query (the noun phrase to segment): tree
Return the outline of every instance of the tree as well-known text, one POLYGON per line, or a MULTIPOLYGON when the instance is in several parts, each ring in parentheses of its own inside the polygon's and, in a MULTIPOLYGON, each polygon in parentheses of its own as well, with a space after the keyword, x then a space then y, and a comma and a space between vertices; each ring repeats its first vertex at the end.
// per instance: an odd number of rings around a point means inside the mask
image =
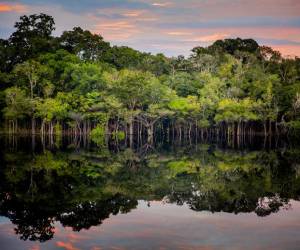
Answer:
POLYGON ((170 61, 171 71, 171 75, 173 75, 177 72, 189 72, 191 69, 191 62, 184 57, 184 56, 181 55, 177 57, 172 57, 170 61))
POLYGON ((245 134, 245 126, 243 126, 243 122, 255 121, 259 119, 255 109, 257 105, 254 101, 248 98, 240 100, 234 99, 223 99, 218 103, 217 112, 214 119, 217 123, 226 122, 228 126, 228 134, 233 133, 235 122, 237 125, 237 130, 236 134, 239 136, 245 134))
POLYGON ((259 47, 259 46, 255 40, 251 39, 245 39, 237 38, 235 39, 229 39, 219 40, 215 41, 212 45, 208 47, 208 50, 213 52, 214 53, 224 52, 229 54, 234 55, 236 51, 243 51, 251 53, 256 53, 259 47))
POLYGON ((38 59, 38 62, 46 67, 47 67, 47 78, 55 87, 54 93, 65 91, 66 92, 71 91, 74 85, 71 81, 71 75, 73 71, 82 61, 75 55, 70 53, 65 50, 60 49, 54 52, 56 53, 48 53, 40 55, 38 59))
POLYGON ((42 119, 41 132, 42 135, 44 135, 46 131, 45 130, 45 125, 49 124, 48 125, 49 134, 52 135, 54 134, 54 126, 53 121, 59 121, 66 117, 67 116, 67 112, 68 106, 66 103, 62 103, 60 99, 47 98, 38 102, 36 106, 36 115, 42 119))
POLYGON ((34 116, 35 108, 34 101, 35 103, 34 89, 42 82, 43 76, 46 73, 47 69, 38 62, 34 60, 30 60, 18 65, 14 68, 15 75, 16 74, 20 76, 25 76, 27 79, 30 90, 30 98, 32 105, 31 124, 32 134, 35 134, 35 120, 34 116))
POLYGON ((197 95, 199 90, 202 85, 201 81, 198 81, 197 76, 195 76, 186 72, 178 72, 172 75, 171 75, 165 80, 164 84, 168 85, 168 86, 176 91, 177 95, 184 97, 186 97, 189 95, 197 95))
POLYGON ((272 122, 276 122, 275 126, 277 131, 277 116, 279 111, 276 98, 274 94, 274 88, 276 88, 278 84, 278 77, 275 75, 265 75, 264 77, 255 82, 254 83, 253 94, 258 100, 259 105, 258 106, 258 110, 260 119, 263 123, 264 129, 264 133, 265 135, 270 134, 272 134, 272 122), (267 133, 267 123, 269 120, 269 130, 267 133))
POLYGON ((221 99, 225 97, 226 92, 225 88, 226 86, 224 81, 223 81, 219 78, 209 73, 201 73, 199 76, 199 80, 205 82, 203 88, 199 89, 199 100, 201 108, 201 112, 202 114, 200 119, 203 121, 203 126, 204 124, 206 128, 208 123, 209 121, 212 125, 214 114, 215 116, 216 109, 218 104, 221 99))
POLYGON ((12 48, 10 46, 8 41, 3 39, 0 39, 0 71, 3 72, 8 72, 11 70, 11 66, 12 66, 10 62, 11 58, 12 48))
POLYGON ((118 70, 125 69, 139 69, 146 54, 125 46, 114 46, 109 49, 105 55, 105 62, 115 66, 118 70))
POLYGON ((129 124, 129 134, 133 135, 133 122, 134 118, 140 111, 143 107, 143 105, 147 105, 148 98, 152 96, 148 92, 154 82, 158 81, 152 74, 139 71, 121 70, 120 72, 116 72, 112 74, 106 75, 111 83, 111 91, 124 105, 128 109, 130 114, 128 122, 129 124))
POLYGON ((32 103, 29 101, 31 100, 26 97, 25 91, 19 88, 15 87, 10 87, 12 88, 7 88, 5 91, 5 100, 6 106, 3 110, 4 116, 7 121, 8 121, 9 133, 16 133, 18 130, 18 120, 23 119, 28 115, 31 113, 31 107, 32 103))
POLYGON ((161 119, 165 117, 167 117, 173 114, 173 113, 168 107, 169 100, 171 100, 175 95, 175 93, 167 87, 162 85, 158 83, 154 84, 156 85, 151 86, 151 89, 149 89, 152 93, 148 96, 151 96, 151 100, 148 103, 148 105, 147 109, 142 111, 138 116, 138 121, 139 121, 144 125, 147 130, 148 141, 151 145, 153 141, 154 128, 155 124, 161 119))
POLYGON ((53 38, 51 37, 52 31, 56 28, 54 27, 55 23, 53 17, 42 13, 38 15, 35 14, 28 16, 25 15, 20 17, 20 21, 15 24, 16 31, 12 33, 12 34, 8 40, 11 51, 10 58, 10 64, 11 66, 29 59, 36 57, 41 53, 52 50, 53 38))
MULTIPOLYGON (((189 128, 187 134, 189 135, 189 139, 191 135, 191 131, 193 123, 197 126, 198 126, 197 122, 200 115, 201 105, 198 100, 199 99, 195 96, 187 96, 186 98, 180 97, 176 97, 172 99, 168 105, 171 110, 176 114, 176 121, 180 123, 186 124, 187 122, 189 128)), ((180 125, 179 133, 180 139, 181 137, 182 132, 182 128, 180 125)))
POLYGON ((68 84, 68 89, 72 89, 80 94, 84 95, 85 94, 94 91, 102 91, 106 88, 106 84, 104 80, 102 79, 102 75, 103 71, 101 65, 97 64, 87 63, 83 63, 79 64, 74 64, 70 65, 67 70, 69 71, 68 73, 70 76, 70 83, 72 84, 68 84))
POLYGON ((60 38, 58 39, 61 47, 66 50, 77 55, 84 60, 99 61, 103 61, 105 53, 109 50, 110 46, 108 42, 103 41, 103 37, 101 35, 93 34, 89 30, 84 30, 79 27, 74 27, 72 31, 64 31, 60 38))
POLYGON ((152 73, 157 76, 160 76, 165 74, 169 74, 171 69, 170 64, 170 60, 164 55, 160 53, 156 55, 151 55, 150 53, 143 56, 140 65, 141 66, 137 65, 139 69, 144 71, 148 71, 152 73))
POLYGON ((217 57, 213 56, 209 54, 202 54, 195 52, 197 53, 192 54, 190 58, 193 68, 195 71, 206 72, 215 73, 217 69, 218 64, 217 57))

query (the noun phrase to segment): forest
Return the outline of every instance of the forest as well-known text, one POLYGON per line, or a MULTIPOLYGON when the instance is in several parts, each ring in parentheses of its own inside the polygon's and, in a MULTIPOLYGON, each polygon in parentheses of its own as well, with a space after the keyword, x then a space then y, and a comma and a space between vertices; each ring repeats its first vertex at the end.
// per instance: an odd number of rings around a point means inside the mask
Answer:
POLYGON ((210 137, 227 138, 260 135, 264 136, 281 135, 285 136, 300 134, 300 57, 285 57, 270 47, 258 45, 255 40, 238 38, 219 40, 207 47, 196 47, 191 50, 190 56, 167 57, 161 54, 144 53, 125 46, 113 46, 101 36, 79 27, 64 32, 58 37, 52 36, 56 26, 53 17, 42 13, 26 16, 21 16, 19 21, 15 23, 15 30, 8 39, 0 39, 0 116, 2 133, 15 134, 37 134, 44 135, 70 134, 78 136, 89 136, 101 137, 108 135, 115 137, 132 139, 132 135, 145 136, 150 142, 156 134, 180 138, 195 137, 210 137))

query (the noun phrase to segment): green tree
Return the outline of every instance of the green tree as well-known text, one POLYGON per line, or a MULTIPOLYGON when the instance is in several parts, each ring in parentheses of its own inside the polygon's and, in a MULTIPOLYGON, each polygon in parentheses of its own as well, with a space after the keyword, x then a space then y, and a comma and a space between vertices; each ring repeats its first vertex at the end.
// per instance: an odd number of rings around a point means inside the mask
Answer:
POLYGON ((45 126, 48 125, 49 134, 51 135, 54 134, 54 124, 52 124, 56 121, 60 121, 65 118, 66 118, 67 114, 68 106, 66 103, 62 103, 60 99, 47 98, 42 100, 37 103, 36 108, 36 115, 42 119, 41 132, 43 136, 45 133, 45 126))
POLYGON ((12 88, 7 88, 4 93, 5 93, 5 100, 6 106, 3 110, 4 118, 8 121, 9 133, 16 133, 18 130, 18 120, 21 120, 25 118, 31 113, 31 107, 32 103, 31 103, 29 98, 26 97, 25 91, 17 87, 10 87, 12 88))
POLYGON ((110 46, 108 42, 103 41, 102 35, 92 34, 89 30, 84 30, 79 27, 74 27, 72 31, 64 31, 60 38, 58 39, 61 47, 66 50, 77 55, 84 60, 99 61, 103 61, 105 53, 109 50, 110 46))
POLYGON ((12 33, 12 34, 8 40, 10 48, 10 53, 9 57, 11 66, 16 64, 38 56, 41 53, 52 50, 53 46, 53 38, 51 37, 52 31, 56 28, 54 27, 55 23, 53 17, 42 13, 38 15, 35 14, 27 16, 25 15, 20 17, 20 21, 15 24, 16 31, 12 33))
MULTIPOLYGON (((241 100, 233 99, 223 99, 218 103, 217 112, 214 119, 218 123, 224 122, 228 125, 228 130, 233 129, 236 122, 237 126, 237 135, 240 135, 245 134, 245 126, 243 126, 243 122, 246 123, 250 121, 254 121, 258 120, 259 117, 257 113, 256 114, 256 109, 257 103, 248 98, 246 98, 241 100), (233 128, 230 127, 230 125, 233 126, 233 128)), ((233 131, 228 131, 228 135, 231 132, 233 131)))
POLYGON ((44 79, 43 77, 47 71, 47 69, 42 65, 38 62, 34 60, 30 60, 23 63, 17 65, 14 69, 14 73, 19 76, 25 76, 29 86, 30 95, 30 99, 32 104, 31 123, 31 129, 32 134, 35 134, 35 128, 36 124, 35 117, 35 95, 34 90, 39 86, 37 85, 41 85, 44 79))
POLYGON ((199 89, 199 100, 201 108, 201 112, 202 114, 200 119, 203 121, 199 124, 204 124, 206 128, 207 125, 209 121, 212 125, 213 120, 219 101, 227 95, 225 95, 226 91, 226 86, 224 81, 223 81, 218 77, 211 75, 213 74, 207 73, 201 73, 199 76, 200 80, 205 82, 203 88, 199 89))
MULTIPOLYGON (((171 110, 176 113, 176 121, 182 124, 188 124, 188 132, 189 138, 191 135, 191 131, 193 124, 197 127, 198 126, 197 122, 198 122, 201 110, 201 105, 196 96, 187 96, 186 98, 180 97, 176 97, 170 101, 169 105, 168 105, 171 110)), ((181 138, 182 131, 182 127, 180 125, 179 134, 181 138)))

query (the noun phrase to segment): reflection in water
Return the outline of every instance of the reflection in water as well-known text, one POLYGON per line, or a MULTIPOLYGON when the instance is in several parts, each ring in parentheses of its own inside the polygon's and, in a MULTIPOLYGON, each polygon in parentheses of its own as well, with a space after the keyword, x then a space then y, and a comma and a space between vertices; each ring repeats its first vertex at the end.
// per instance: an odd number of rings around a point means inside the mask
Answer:
POLYGON ((291 200, 299 200, 300 190, 300 151, 295 148, 289 148, 261 150, 235 150, 222 147, 212 144, 201 144, 177 147, 171 145, 157 146, 148 145, 134 149, 123 147, 95 147, 91 146, 84 148, 72 148, 69 144, 48 148, 36 145, 33 151, 24 140, 17 148, 14 140, 13 147, 3 147, 1 154, 0 185, 0 215, 8 218, 15 226, 15 233, 19 235, 21 239, 44 242, 52 239, 55 233, 56 222, 60 222, 63 227, 70 227, 74 231, 80 231, 100 224, 111 215, 128 213, 137 208, 138 200, 144 200, 149 206, 154 201, 161 201, 166 204, 183 205, 194 211, 225 212, 234 214, 254 212, 258 216, 267 216, 280 210, 291 209, 291 200))

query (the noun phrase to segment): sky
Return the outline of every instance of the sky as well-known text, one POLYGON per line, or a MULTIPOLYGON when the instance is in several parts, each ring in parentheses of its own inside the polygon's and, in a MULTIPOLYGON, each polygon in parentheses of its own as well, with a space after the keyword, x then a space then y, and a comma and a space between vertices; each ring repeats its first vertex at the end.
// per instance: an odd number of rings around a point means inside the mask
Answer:
POLYGON ((65 30, 71 30, 74 26, 79 26, 92 32, 103 36, 105 40, 114 45, 122 45, 131 47, 142 51, 154 53, 163 53, 168 56, 189 55, 192 48, 196 46, 208 46, 218 39, 233 38, 253 38, 261 45, 266 45, 278 50, 285 56, 300 56, 300 0, 81 0, 0 0, 0 38, 8 38, 14 29, 13 25, 21 15, 28 15, 41 12, 53 16, 56 24, 54 35, 59 35, 65 30))

